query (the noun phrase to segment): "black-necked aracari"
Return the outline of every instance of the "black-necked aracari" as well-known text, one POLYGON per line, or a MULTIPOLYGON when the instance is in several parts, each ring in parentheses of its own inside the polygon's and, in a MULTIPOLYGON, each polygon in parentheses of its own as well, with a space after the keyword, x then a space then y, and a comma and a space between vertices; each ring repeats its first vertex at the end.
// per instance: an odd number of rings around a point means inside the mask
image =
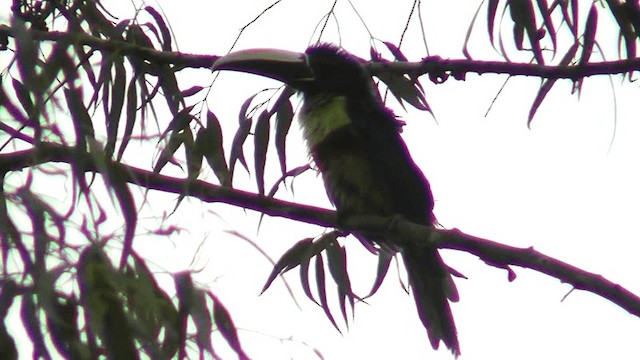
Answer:
MULTIPOLYGON (((223 56, 214 63, 212 70, 231 70, 252 73, 279 80, 293 87, 302 94, 303 104, 299 118, 303 134, 311 156, 322 175, 328 195, 340 214, 391 216, 399 215, 415 223, 431 226, 436 222, 433 212, 434 201, 428 181, 412 159, 399 133, 400 123, 392 112, 384 106, 369 73, 358 58, 332 45, 322 44, 312 46, 302 53, 268 49, 245 50, 223 56)), ((443 262, 436 248, 386 239, 366 239, 385 247, 399 250, 403 257, 419 316, 428 333, 433 348, 437 349, 441 340, 456 356, 460 353, 456 328, 448 301, 458 301, 457 290, 447 267, 443 262)))

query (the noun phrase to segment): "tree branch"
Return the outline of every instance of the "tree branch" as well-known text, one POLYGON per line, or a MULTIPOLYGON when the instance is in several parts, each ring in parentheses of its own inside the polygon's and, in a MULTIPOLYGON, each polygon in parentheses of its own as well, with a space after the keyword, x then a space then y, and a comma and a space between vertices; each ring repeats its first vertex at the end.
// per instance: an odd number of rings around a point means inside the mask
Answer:
POLYGON ((526 248, 514 247, 466 234, 457 229, 446 230, 430 228, 401 219, 372 216, 352 216, 345 224, 349 229, 358 231, 380 233, 420 245, 430 244, 442 248, 463 251, 477 256, 491 266, 502 268, 508 271, 510 282, 515 278, 515 273, 508 266, 517 266, 534 270, 558 279, 563 282, 570 284, 576 289, 588 291, 605 298, 636 316, 640 317, 640 298, 620 285, 607 280, 603 276, 586 271, 539 252, 532 247, 526 248))
MULTIPOLYGON (((49 41, 66 44, 82 45, 109 52, 118 52, 122 55, 134 55, 138 58, 158 64, 171 64, 178 66, 193 68, 210 68, 219 57, 212 55, 200 55, 156 50, 151 48, 137 45, 133 43, 119 40, 103 39, 83 33, 77 32, 64 32, 50 31, 28 30, 34 40, 49 41)), ((14 31, 10 26, 4 25, 0 25, 0 38, 5 37, 15 37, 14 31)))
MULTIPOLYGON (((506 269, 512 273, 508 266, 518 266, 535 270, 556 278, 579 289, 588 291, 607 299, 636 316, 640 316, 640 298, 621 286, 610 281, 599 275, 588 272, 541 253, 531 248, 520 248, 509 246, 466 234, 456 229, 449 230, 437 229, 412 223, 403 219, 372 216, 351 216, 338 224, 336 213, 331 210, 274 199, 252 193, 211 184, 200 180, 188 180, 158 174, 142 169, 108 160, 101 159, 100 163, 105 163, 110 176, 115 176, 120 180, 146 188, 177 194, 186 194, 206 202, 219 202, 254 210, 272 216, 283 217, 321 226, 342 228, 352 231, 381 234, 423 245, 434 245, 438 247, 462 251, 476 255, 490 265, 506 269)), ((36 149, 0 154, 0 173, 15 171, 49 162, 81 163, 86 171, 100 172, 96 155, 78 151, 74 148, 60 145, 43 143, 36 149)))
MULTIPOLYGON (((450 75, 462 81, 467 73, 485 74, 489 73, 516 76, 532 76, 550 79, 569 79, 574 80, 597 75, 625 74, 634 71, 640 71, 640 59, 619 60, 568 66, 540 65, 536 64, 458 59, 443 59, 437 56, 426 58, 419 62, 378 62, 366 64, 373 75, 390 71, 418 75, 429 74, 443 80, 450 75)), ((175 52, 161 51, 124 41, 104 39, 81 33, 29 30, 35 40, 84 45, 105 51, 112 52, 117 51, 125 55, 134 55, 141 59, 160 64, 172 64, 179 67, 198 68, 209 68, 220 57, 215 55, 186 54, 175 52)), ((13 37, 14 33, 10 26, 0 24, 0 37, 13 37)))
POLYGON ((450 75, 459 80, 464 80, 466 73, 475 73, 480 75, 489 73, 494 74, 505 74, 513 76, 531 76, 549 79, 567 79, 576 80, 591 76, 602 75, 623 74, 640 70, 640 59, 609 61, 579 65, 561 66, 495 61, 485 61, 461 59, 443 59, 437 56, 425 58, 420 62, 371 63, 370 69, 373 73, 382 72, 386 69, 402 73, 421 75, 427 74, 440 77, 444 80, 450 75))

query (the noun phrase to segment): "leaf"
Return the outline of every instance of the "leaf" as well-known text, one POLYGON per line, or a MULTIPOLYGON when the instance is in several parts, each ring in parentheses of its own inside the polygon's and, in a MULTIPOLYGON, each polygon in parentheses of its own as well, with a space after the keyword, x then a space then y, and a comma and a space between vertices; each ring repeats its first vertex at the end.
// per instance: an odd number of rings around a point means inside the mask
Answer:
POLYGON ((337 285, 340 306, 343 318, 348 325, 348 321, 345 301, 348 299, 352 310, 354 309, 354 300, 355 296, 352 291, 350 280, 348 274, 346 252, 343 246, 341 246, 337 241, 333 241, 327 248, 328 267, 333 278, 337 285))
POLYGON ((21 308, 21 319, 26 331, 33 346, 33 351, 34 359, 41 358, 50 359, 51 357, 45 344, 44 337, 40 327, 40 322, 36 315, 39 312, 34 301, 32 294, 28 294, 22 297, 21 308))
MULTIPOLYGON (((471 60, 473 59, 469 52, 468 47, 472 32, 481 9, 482 9, 482 2, 477 8, 475 13, 467 29, 463 46, 462 52, 466 59, 471 60)), ((492 46, 495 50, 495 46, 493 43, 493 34, 492 29, 493 25, 492 23, 489 27, 490 42, 492 46)), ((492 21, 494 20, 491 17, 487 20, 492 21)), ((491 6, 491 3, 488 5, 491 6)))
POLYGON ((278 275, 286 272, 298 265, 302 261, 307 250, 313 243, 313 239, 307 238, 298 242, 285 252, 282 256, 276 263, 265 284, 262 289, 261 294, 265 292, 278 275))
POLYGON ((597 29, 598 15, 597 9, 595 3, 593 3, 588 15, 583 36, 583 48, 581 56, 578 65, 586 65, 588 62, 592 54, 595 41, 596 33, 597 29))
POLYGON ((172 51, 172 40, 170 31, 166 23, 161 15, 151 6, 147 6, 143 9, 146 11, 152 16, 159 28, 162 38, 161 45, 163 51, 172 51))
POLYGON ((578 35, 579 11, 579 7, 578 9, 579 4, 579 0, 570 0, 571 7, 572 11, 572 21, 573 19, 572 27, 574 35, 574 36, 577 40, 578 35))
POLYGON ((173 158, 173 156, 178 149, 185 141, 187 137, 184 131, 176 133, 172 133, 170 137, 168 142, 162 150, 154 167, 154 173, 159 173, 164 166, 173 158))
POLYGON ((539 64, 544 65, 544 60, 540 45, 534 9, 530 0, 509 0, 509 8, 511 17, 514 22, 514 37, 516 41, 516 45, 519 50, 523 50, 523 38, 525 31, 526 31, 534 56, 539 64))
POLYGON ((174 117, 169 123, 167 127, 160 137, 165 138, 169 132, 175 132, 173 133, 179 132, 188 128, 192 120, 195 120, 195 117, 189 113, 194 109, 195 105, 190 106, 186 107, 177 113, 174 117))
POLYGON ((229 313, 220 300, 212 293, 208 291, 208 294, 213 301, 214 306, 213 310, 215 323, 218 330, 225 339, 229 345, 236 353, 241 360, 248 360, 249 358, 245 353, 241 345, 237 334, 237 330, 229 313))
POLYGON ((64 89, 65 97, 73 120, 76 137, 76 140, 81 151, 86 151, 86 142, 87 138, 95 140, 95 133, 92 120, 87 110, 82 101, 82 92, 78 89, 64 89))
POLYGON ((396 74, 388 72, 382 72, 376 75, 380 80, 384 82, 400 104, 404 107, 402 100, 407 102, 419 110, 429 111, 430 113, 431 110, 418 84, 405 76, 404 74, 396 74))
MULTIPOLYGON (((406 62, 408 61, 407 57, 403 54, 401 50, 393 44, 389 42, 383 42, 392 54, 394 57, 395 61, 406 62)), ((413 85, 420 94, 423 94, 424 90, 421 84, 420 84, 418 76, 407 74, 413 85)), ((426 100, 423 102, 426 103, 426 100)))
POLYGON ((108 117, 106 118, 107 138, 107 143, 105 147, 106 157, 110 159, 113 154, 117 138, 120 118, 124 105, 126 81, 126 71, 124 66, 124 62, 121 57, 119 61, 114 62, 115 74, 112 90, 111 105, 108 117))
POLYGON ((10 360, 18 360, 18 353, 16 347, 15 341, 9 334, 6 328, 4 321, 0 322, 0 358, 10 360))
POLYGON ((0 293, 0 359, 17 360, 18 356, 17 350, 14 339, 10 335, 7 330, 5 325, 5 321, 8 311, 17 295, 17 284, 12 280, 9 279, 0 281, 0 288, 3 290, 0 293))
POLYGON ((181 96, 186 97, 192 96, 196 94, 205 88, 206 87, 200 86, 193 86, 189 88, 180 92, 181 96))
POLYGON ((64 298, 60 297, 55 297, 50 307, 45 308, 47 326, 50 330, 51 336, 57 351, 61 353, 65 358, 74 359, 82 359, 82 352, 88 353, 87 345, 81 341, 81 336, 78 330, 79 326, 78 321, 78 304, 75 297, 64 298))
POLYGON ((177 314, 170 297, 159 287, 157 282, 153 275, 141 257, 134 253, 132 255, 134 267, 128 266, 125 273, 129 280, 127 293, 130 295, 127 298, 131 310, 136 313, 145 324, 152 323, 154 327, 164 323, 166 326, 172 324, 177 314), (164 316, 170 312, 173 316, 168 319, 164 316))
POLYGON ((292 105, 289 98, 294 92, 293 90, 287 87, 282 93, 276 102, 278 105, 276 109, 275 145, 280 165, 281 172, 284 176, 286 172, 286 138, 292 123, 294 114, 292 105))
POLYGON ((254 94, 246 100, 241 107, 239 114, 239 126, 233 139, 231 149, 229 167, 230 165, 230 173, 232 178, 233 176, 236 162, 239 161, 248 172, 249 170, 244 155, 243 147, 244 143, 250 132, 252 123, 251 118, 247 116, 247 111, 253 99, 258 94, 254 94))
POLYGON ((370 53, 371 61, 374 62, 383 62, 385 61, 382 57, 380 53, 376 50, 374 46, 371 46, 370 49, 370 53))
POLYGON ((201 128, 196 137, 196 147, 200 153, 204 156, 207 162, 222 185, 227 187, 231 187, 231 177, 224 154, 222 130, 219 121, 213 112, 209 111, 207 113, 207 119, 206 128, 201 128))
POLYGON ((127 93, 126 118, 125 128, 122 140, 118 151, 117 158, 116 158, 118 162, 121 161, 122 157, 131 138, 135 124, 138 103, 137 102, 138 97, 137 94, 136 79, 134 76, 130 81, 128 86, 127 93))
POLYGON ((45 271, 46 265, 45 261, 47 252, 49 247, 50 239, 46 231, 45 218, 45 207, 42 201, 28 190, 26 189, 20 191, 20 197, 28 215, 31 221, 31 225, 34 244, 33 247, 33 253, 35 269, 34 268, 36 274, 43 274, 45 271))
MULTIPOLYGON (((159 83, 168 106, 172 113, 175 114, 179 108, 184 107, 184 99, 181 94, 175 74, 176 70, 166 65, 161 65, 156 69, 159 79, 159 83)), ((195 105, 192 105, 186 108, 192 109, 195 105)))
POLYGON ((324 265, 322 254, 318 254, 316 257, 316 268, 315 266, 316 274, 316 280, 318 291, 319 296, 320 304, 323 309, 325 314, 337 331, 341 333, 341 332, 331 313, 327 300, 326 293, 324 265))
POLYGON ((34 114, 34 105, 29 90, 25 86, 25 85, 15 78, 12 77, 12 85, 19 102, 27 115, 27 116, 32 117, 34 114))
POLYGON ((189 273, 184 272, 176 275, 175 280, 176 289, 181 309, 184 309, 192 318, 196 326, 196 341, 200 349, 206 349, 210 354, 214 354, 210 335, 212 331, 212 326, 211 315, 206 303, 205 292, 194 287, 191 277, 189 273))
MULTIPOLYGON (((554 57, 557 47, 557 40, 556 33, 551 16, 551 12, 547 5, 546 0, 536 0, 538 7, 538 9, 543 19, 543 23, 547 30, 552 41, 553 51, 554 57)), ((540 36, 537 38, 541 38, 540 36)))
POLYGON ((263 196, 265 192, 264 183, 264 173, 266 162, 267 152, 270 135, 270 114, 268 111, 264 110, 257 119, 254 135, 254 157, 256 174, 255 175, 259 194, 263 196))
POLYGON ((0 319, 4 320, 8 313, 10 307, 15 299, 19 294, 17 285, 15 281, 9 278, 4 279, 0 280, 0 288, 3 290, 0 293, 0 319))
POLYGON ((179 339, 178 313, 171 298, 159 287, 155 279, 142 258, 134 253, 132 255, 134 266, 128 266, 125 273, 127 277, 127 306, 136 319, 137 334, 144 339, 154 339, 147 341, 141 341, 141 345, 152 358, 171 359, 178 351, 179 339), (158 347, 156 340, 162 332, 163 336, 161 347, 158 347))
POLYGON ((105 118, 108 118, 109 114, 108 113, 108 97, 110 93, 109 88, 110 88, 111 78, 112 77, 111 70, 114 60, 114 56, 103 56, 102 64, 101 62, 100 66, 100 70, 96 82, 92 86, 94 90, 93 94, 89 102, 88 101, 88 106, 92 106, 98 102, 98 97, 102 92, 102 96, 103 107, 105 118))
MULTIPOLYGON (((550 91, 557 79, 547 79, 542 85, 536 96, 534 100, 528 116, 527 125, 529 127, 536 112, 539 107, 549 91, 550 91)), ((571 61, 575 55, 579 46, 579 42, 576 41, 561 60, 558 66, 567 66, 571 61)))
POLYGON ((109 172, 108 176, 110 187, 118 201, 124 220, 124 229, 123 248, 119 265, 119 269, 124 269, 127 260, 133 251, 132 245, 135 234, 135 230, 137 225, 137 209, 130 189, 125 179, 116 178, 117 173, 113 172, 109 172))
MULTIPOLYGON (((14 105, 12 101, 10 101, 8 96, 4 90, 5 89, 0 85, 0 107, 4 108, 11 116, 15 121, 25 126, 29 123, 28 119, 19 108, 14 105)), ((16 131, 9 127, 4 123, 0 122, 0 126, 2 126, 2 130, 7 132, 12 136, 18 138, 23 138, 18 131, 16 131)), ((32 140, 27 142, 33 142, 32 140)))
POLYGON ((94 333, 102 339, 105 351, 108 359, 138 359, 138 354, 133 343, 134 339, 122 304, 120 300, 118 287, 121 286, 119 275, 112 266, 106 256, 98 246, 91 245, 82 253, 78 262, 78 272, 81 294, 81 301, 89 319, 88 324, 94 333))
MULTIPOLYGON (((305 294, 308 298, 319 306, 321 306, 314 297, 310 287, 309 278, 309 270, 310 262, 313 257, 310 255, 311 251, 307 251, 304 258, 300 263, 300 277, 301 285, 305 294)), ((308 249, 310 250, 313 248, 311 247, 308 249)))
POLYGON ((376 293, 380 287, 387 273, 390 266, 391 261, 394 257, 386 251, 378 251, 378 263, 376 275, 372 288, 368 294, 363 298, 365 299, 370 297, 376 293))
MULTIPOLYGON (((281 176, 274 184, 267 195, 269 197, 273 197, 276 193, 279 188, 279 185, 285 182, 286 179, 290 177, 295 177, 311 169, 311 166, 307 164, 300 166, 290 170, 281 176)), ((292 187, 292 193, 293 191, 293 185, 292 187)))
POLYGON ((494 30, 495 18, 499 1, 500 0, 489 0, 488 3, 487 20, 489 39, 490 37, 490 43, 493 44, 494 42, 494 30))
POLYGON ((408 61, 406 57, 398 47, 390 42, 384 41, 383 42, 385 45, 389 50, 397 61, 408 61))
POLYGON ((189 179, 193 179, 197 178, 200 172, 202 164, 202 155, 199 150, 196 146, 194 138, 191 129, 186 129, 184 132, 185 136, 184 147, 185 155, 187 166, 187 173, 189 179))
POLYGON ((190 137, 192 137, 191 130, 189 126, 191 122, 195 117, 189 113, 195 105, 192 105, 181 110, 168 125, 166 130, 163 133, 161 137, 164 138, 170 131, 171 133, 168 143, 161 152, 154 169, 154 173, 159 173, 164 166, 170 161, 177 150, 181 145, 185 144, 190 137))
MULTIPOLYGON (((9 273, 7 268, 9 249, 14 247, 26 249, 25 245, 21 240, 22 235, 8 215, 7 202, 7 198, 4 187, 4 178, 0 178, 0 184, 3 188, 0 188, 0 235, 0 245, 2 253, 2 269, 4 274, 9 273)), ((33 266, 28 251, 22 251, 22 260, 25 264, 26 272, 32 271, 33 266)), ((1 299, 2 294, 0 294, 1 299)))
POLYGON ((337 230, 323 235, 315 241, 313 243, 306 251, 300 263, 300 274, 301 284, 305 293, 309 299, 320 305, 314 298, 309 285, 309 270, 310 260, 315 256, 322 252, 334 242, 336 241, 338 234, 337 230))
POLYGON ((37 89, 37 81, 36 66, 38 59, 38 51, 39 43, 33 37, 33 33, 27 29, 24 22, 16 17, 11 17, 11 23, 12 35, 14 36, 16 47, 16 58, 18 62, 18 69, 20 73, 20 78, 31 87, 37 89))
POLYGON ((129 42, 136 44, 137 46, 144 47, 152 49, 154 48, 153 43, 145 33, 141 26, 137 24, 130 24, 126 30, 126 35, 125 39, 129 42))

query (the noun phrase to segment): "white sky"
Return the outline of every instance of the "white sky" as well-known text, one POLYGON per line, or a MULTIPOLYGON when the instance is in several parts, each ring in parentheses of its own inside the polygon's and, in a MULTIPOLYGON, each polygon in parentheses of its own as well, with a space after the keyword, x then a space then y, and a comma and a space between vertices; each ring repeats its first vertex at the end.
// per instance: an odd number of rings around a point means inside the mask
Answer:
MULTIPOLYGON (((437 122, 429 114, 391 106, 408 123, 403 134, 411 153, 431 183, 436 201, 436 215, 443 226, 511 245, 530 247, 591 272, 598 273, 636 293, 640 292, 637 221, 640 215, 640 174, 638 163, 640 129, 635 112, 638 92, 635 84, 624 84, 620 77, 586 79, 581 97, 570 95, 571 83, 558 82, 539 109, 530 130, 525 123, 539 84, 537 79, 513 78, 499 96, 487 118, 484 114, 506 78, 494 75, 468 75, 465 82, 450 80, 439 86, 422 79, 437 122), (613 102, 613 82, 618 104, 613 102)), ((148 254, 166 270, 203 269, 195 278, 212 289, 230 310, 248 354, 258 359, 316 359, 303 342, 320 351, 326 359, 453 358, 446 350, 433 352, 417 315, 413 299, 402 291, 393 269, 378 294, 355 309, 355 320, 345 328, 336 305, 333 309, 344 335, 337 333, 320 309, 306 299, 300 288, 296 269, 286 276, 303 310, 297 308, 279 280, 263 296, 257 296, 272 267, 246 243, 222 231, 238 230, 259 244, 275 259, 299 239, 320 234, 323 229, 280 219, 264 218, 258 233, 258 215, 223 205, 201 204, 194 200, 185 202, 171 220, 190 230, 170 243, 154 237, 136 240, 135 249, 148 254)), ((447 263, 470 278, 456 281, 462 300, 453 307, 462 349, 461 359, 537 359, 542 358, 621 359, 638 357, 640 321, 606 300, 577 290, 561 301, 572 287, 544 275, 515 267, 518 278, 509 284, 505 271, 488 266, 473 256, 450 251, 444 254, 447 263)), ((272 1, 188 1, 161 1, 182 52, 224 55, 240 29, 272 1)), ((262 47, 304 51, 322 14, 330 8, 332 1, 284 1, 247 29, 236 49, 262 47)), ((465 33, 478 1, 426 1, 424 16, 431 55, 460 59, 465 33)), ((223 124, 227 150, 231 142, 240 104, 252 93, 278 83, 250 75, 225 73, 218 78, 208 102, 223 124)), ((374 36, 397 44, 412 1, 353 1, 374 36)), ((339 1, 337 12, 344 48, 367 59, 369 38, 346 1, 339 1)), ((356 241, 347 240, 351 278, 357 293, 367 293, 375 272, 375 259, 362 251, 356 241)), ((329 207, 319 178, 307 173, 296 184, 295 198, 281 191, 280 198, 329 207)), ((471 40, 471 53, 477 59, 499 59, 488 43, 484 22, 480 21, 471 40)), ((413 61, 426 55, 420 43, 419 28, 413 23, 402 50, 413 61)), ((299 166, 307 159, 295 130, 289 135, 289 167, 299 166)), ((176 196, 157 196, 156 206, 141 213, 141 217, 172 211, 176 196)), ((181 86, 207 85, 214 76, 205 70, 187 72, 181 86)), ((270 148, 271 164, 266 176, 269 185, 279 176, 274 148, 270 148)), ((255 191, 253 182, 238 167, 239 185, 255 191)), ((324 40, 337 42, 335 22, 330 21, 324 40)), ((615 47, 616 35, 600 38, 610 48, 615 47)), ((525 62, 529 57, 511 56, 525 62)))

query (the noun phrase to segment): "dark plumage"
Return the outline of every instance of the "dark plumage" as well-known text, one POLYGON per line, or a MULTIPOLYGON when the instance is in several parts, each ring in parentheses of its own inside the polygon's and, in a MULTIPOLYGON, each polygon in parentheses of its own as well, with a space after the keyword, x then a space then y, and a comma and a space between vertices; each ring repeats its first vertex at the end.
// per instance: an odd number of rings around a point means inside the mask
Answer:
MULTIPOLYGON (((399 123, 392 112, 384 106, 368 73, 359 59, 331 45, 316 45, 306 50, 305 54, 260 50, 236 55, 232 54, 216 63, 213 68, 252 72, 285 81, 302 93, 304 103, 300 116, 301 127, 311 156, 321 172, 328 195, 341 214, 354 214, 388 216, 400 215, 413 222, 430 226, 434 225, 433 198, 428 181, 413 161, 399 133, 399 123)), ((402 253, 419 316, 427 331, 432 345, 436 350, 441 340, 457 356, 460 352, 455 325, 448 301, 457 301, 458 295, 452 279, 436 248, 417 245, 392 239, 369 239, 365 240, 402 253)))

